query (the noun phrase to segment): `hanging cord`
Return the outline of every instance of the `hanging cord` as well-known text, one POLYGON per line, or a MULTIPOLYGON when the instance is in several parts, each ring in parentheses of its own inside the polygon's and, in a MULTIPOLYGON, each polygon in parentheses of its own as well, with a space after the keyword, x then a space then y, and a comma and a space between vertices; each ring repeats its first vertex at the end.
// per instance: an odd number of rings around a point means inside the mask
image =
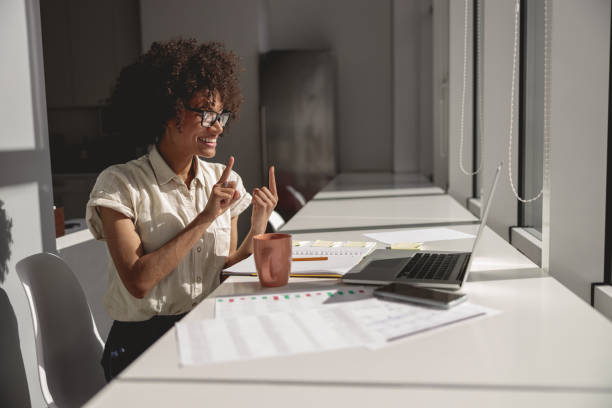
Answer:
MULTIPOLYGON (((473 126, 477 126, 479 131, 479 165, 476 171, 472 172, 468 172, 463 165, 463 153, 465 126, 465 106, 466 94, 467 72, 467 57, 468 21, 469 13, 468 0, 464 0, 464 36, 463 59, 463 75, 462 90, 461 111, 459 161, 460 169, 462 173, 468 176, 473 176, 479 173, 482 169, 482 153, 484 145, 484 139, 481 125, 482 121, 482 101, 481 86, 478 87, 479 91, 478 99, 479 117, 478 123, 473 126)), ((476 49, 477 55, 476 70, 480 65, 480 16, 477 14, 477 45, 476 49)), ((476 79, 479 80, 479 74, 476 79)))
POLYGON ((543 128, 544 148, 543 186, 539 193, 534 197, 527 199, 521 198, 518 194, 513 180, 512 171, 512 157, 514 110, 515 85, 518 48, 520 5, 520 0, 516 0, 515 7, 514 36, 514 43, 511 96, 510 103, 510 119, 508 139, 508 172, 511 188, 515 197, 522 203, 528 203, 536 200, 543 196, 544 188, 544 184, 547 183, 549 172, 550 137, 549 126, 549 122, 550 114, 549 109, 550 87, 550 77, 549 73, 550 67, 550 48, 548 0, 544 0, 544 124, 543 128))

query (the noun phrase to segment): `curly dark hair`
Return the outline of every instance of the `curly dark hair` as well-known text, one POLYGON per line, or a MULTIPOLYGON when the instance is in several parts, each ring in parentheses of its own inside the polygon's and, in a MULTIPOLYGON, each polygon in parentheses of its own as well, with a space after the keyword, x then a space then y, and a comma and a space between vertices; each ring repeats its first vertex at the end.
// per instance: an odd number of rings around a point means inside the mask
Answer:
POLYGON ((165 42, 154 42, 148 52, 140 56, 136 62, 122 69, 110 99, 110 117, 123 142, 133 141, 135 147, 141 148, 159 140, 164 133, 167 121, 174 118, 180 130, 182 114, 188 101, 198 92, 218 90, 225 110, 232 111, 232 118, 236 118, 243 98, 240 91, 238 76, 240 68, 238 57, 231 51, 226 50, 221 43, 213 42, 200 44, 194 39, 176 39, 165 42))

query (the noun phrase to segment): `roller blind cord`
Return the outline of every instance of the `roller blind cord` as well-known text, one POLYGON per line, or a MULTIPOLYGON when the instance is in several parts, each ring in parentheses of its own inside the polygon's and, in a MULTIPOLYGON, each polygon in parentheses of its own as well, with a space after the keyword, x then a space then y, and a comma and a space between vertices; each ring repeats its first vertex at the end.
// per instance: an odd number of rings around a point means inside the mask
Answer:
MULTIPOLYGON (((520 202, 527 203, 537 200, 543 195, 544 185, 548 183, 549 173, 550 145, 550 47, 549 19, 550 9, 549 0, 544 0, 544 115, 543 138, 544 144, 543 187, 537 195, 528 199, 521 198, 518 194, 512 175, 512 156, 515 90, 517 66, 518 52, 520 5, 520 0, 515 0, 514 30, 514 40, 510 110, 510 118, 508 136, 508 176, 513 193, 520 202)), ((467 43, 468 21, 468 0, 465 0, 464 19, 464 48, 463 81, 461 110, 460 167, 462 172, 469 176, 477 174, 482 170, 482 157, 480 157, 480 164, 475 172, 467 172, 463 165, 464 122, 465 110, 465 97, 467 77, 467 43)), ((483 134, 481 125, 482 119, 482 96, 479 91, 479 110, 480 152, 484 151, 483 134)), ((480 40, 478 37, 477 46, 477 64, 480 60, 480 40)), ((478 33, 480 30, 480 23, 478 19, 478 33)))

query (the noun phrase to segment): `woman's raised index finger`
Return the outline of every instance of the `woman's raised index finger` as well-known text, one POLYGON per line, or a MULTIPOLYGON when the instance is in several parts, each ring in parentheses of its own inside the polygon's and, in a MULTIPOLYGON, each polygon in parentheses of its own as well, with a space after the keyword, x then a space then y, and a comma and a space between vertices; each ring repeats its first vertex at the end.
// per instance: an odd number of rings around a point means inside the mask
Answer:
POLYGON ((269 189, 271 193, 275 196, 277 196, 277 191, 275 177, 274 166, 270 166, 269 171, 269 189))
POLYGON ((230 156, 227 163, 226 167, 223 172, 218 182, 219 183, 224 183, 228 180, 229 176, 231 173, 234 162, 234 157, 230 156))

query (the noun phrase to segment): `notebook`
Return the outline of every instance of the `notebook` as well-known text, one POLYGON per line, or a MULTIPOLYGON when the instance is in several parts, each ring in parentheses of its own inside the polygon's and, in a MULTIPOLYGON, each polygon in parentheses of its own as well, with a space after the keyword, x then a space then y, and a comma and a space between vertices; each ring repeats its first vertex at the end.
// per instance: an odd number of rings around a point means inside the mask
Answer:
MULTIPOLYGON (((363 258, 374 250, 377 242, 318 241, 294 241, 292 249, 292 258, 312 258, 327 257, 326 260, 293 261, 291 267, 291 277, 322 277, 337 278, 341 277, 359 263, 363 258)), ((223 271, 223 276, 256 276, 256 269, 253 254, 242 261, 231 266, 223 271)))

